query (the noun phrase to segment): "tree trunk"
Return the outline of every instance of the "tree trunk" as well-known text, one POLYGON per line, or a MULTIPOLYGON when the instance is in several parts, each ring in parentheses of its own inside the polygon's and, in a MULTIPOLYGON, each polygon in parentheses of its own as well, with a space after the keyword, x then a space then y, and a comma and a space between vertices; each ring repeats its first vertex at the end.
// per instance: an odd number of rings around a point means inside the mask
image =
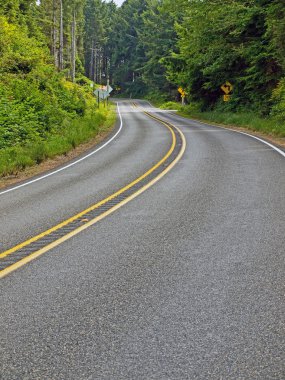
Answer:
POLYGON ((97 47, 95 47, 97 45, 94 45, 94 52, 95 52, 94 55, 94 82, 97 83, 98 83, 98 51, 97 47))
POLYGON ((92 79, 94 78, 94 42, 92 39, 91 48, 90 62, 89 67, 89 78, 92 79))
POLYGON ((71 79, 73 83, 75 82, 76 60, 76 16, 75 11, 74 9, 73 16, 73 20, 71 26, 71 79))
POLYGON ((99 70, 99 83, 102 84, 102 47, 100 47, 99 50, 99 56, 98 65, 99 67, 98 66, 99 70))
POLYGON ((56 2, 57 1, 53 0, 53 17, 52 36, 52 54, 54 58, 54 63, 57 68, 59 68, 58 55, 57 43, 58 35, 57 21, 56 8, 56 2))
POLYGON ((60 0, 60 35, 59 52, 59 69, 62 70, 63 70, 64 66, 63 57, 63 47, 64 49, 63 43, 64 45, 63 36, 63 32, 64 34, 63 27, 63 2, 64 1, 60 0))

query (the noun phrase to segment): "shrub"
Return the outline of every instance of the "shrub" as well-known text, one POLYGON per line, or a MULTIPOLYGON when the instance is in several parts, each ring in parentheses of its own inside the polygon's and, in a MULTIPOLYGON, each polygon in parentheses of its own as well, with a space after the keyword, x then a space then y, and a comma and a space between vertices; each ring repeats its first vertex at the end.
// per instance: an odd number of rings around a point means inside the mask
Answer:
POLYGON ((273 107, 272 108, 271 115, 278 120, 283 121, 285 124, 285 78, 283 78, 279 83, 277 87, 273 92, 272 99, 274 103, 273 107))

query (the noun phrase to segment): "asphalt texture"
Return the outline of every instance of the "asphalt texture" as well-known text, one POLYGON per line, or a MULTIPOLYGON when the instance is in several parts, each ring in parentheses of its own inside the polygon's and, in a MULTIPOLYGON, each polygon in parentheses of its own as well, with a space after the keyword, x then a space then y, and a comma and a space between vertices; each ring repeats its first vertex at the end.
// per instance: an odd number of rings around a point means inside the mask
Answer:
MULTIPOLYGON (((269 147, 247 136, 169 114, 152 112, 180 127, 187 140, 186 152, 175 168, 150 189, 105 219, 3 279, 0 285, 0 378, 4 380, 58 379, 135 379, 279 379, 285 379, 284 282, 285 227, 285 158, 269 147)), ((124 123, 122 131, 110 145, 82 163, 42 181, 0 196, 1 251, 48 228, 117 190, 147 170, 165 154, 171 145, 171 135, 167 129, 131 106, 129 101, 119 101, 124 123)), ((146 102, 138 102, 149 111, 151 107, 146 102)))

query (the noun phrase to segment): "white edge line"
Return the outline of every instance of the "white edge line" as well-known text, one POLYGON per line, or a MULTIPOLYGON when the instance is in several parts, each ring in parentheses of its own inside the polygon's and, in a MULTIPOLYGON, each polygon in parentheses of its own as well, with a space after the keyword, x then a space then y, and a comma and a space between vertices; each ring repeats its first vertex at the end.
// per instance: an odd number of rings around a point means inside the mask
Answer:
POLYGON ((75 161, 50 173, 17 186, 11 188, 7 190, 0 192, 0 196, 13 191, 17 190, 21 188, 32 184, 36 182, 40 181, 60 172, 69 168, 77 164, 90 157, 104 148, 112 142, 117 136, 121 131, 123 126, 123 122, 118 102, 117 104, 117 108, 120 120, 120 125, 119 129, 113 137, 101 146, 95 150, 75 161))
MULTIPOLYGON (((233 129, 227 128, 220 125, 207 124, 207 123, 195 119, 191 119, 182 117, 183 118, 188 120, 192 120, 199 123, 203 125, 214 127, 222 129, 226 131, 238 133, 252 138, 270 147, 284 157, 285 157, 285 152, 280 149, 274 145, 258 137, 251 134, 233 129)), ((181 117, 179 114, 175 116, 181 117)))
POLYGON ((240 131, 229 129, 222 127, 218 127, 229 131, 237 132, 236 133, 242 134, 255 139, 270 147, 280 154, 284 157, 285 157, 285 152, 278 148, 272 144, 256 136, 240 131))
MULTIPOLYGON (((245 132, 239 131, 238 131, 234 129, 227 128, 220 125, 208 124, 204 122, 198 120, 185 117, 181 116, 176 114, 177 117, 185 119, 189 121, 192 120, 199 123, 203 125, 219 128, 224 129, 224 130, 237 133, 242 134, 257 140, 270 147, 274 150, 280 154, 284 157, 285 157, 285 152, 278 148, 274 145, 258 137, 245 132)), ((155 108, 148 100, 147 102, 154 108, 155 108)))

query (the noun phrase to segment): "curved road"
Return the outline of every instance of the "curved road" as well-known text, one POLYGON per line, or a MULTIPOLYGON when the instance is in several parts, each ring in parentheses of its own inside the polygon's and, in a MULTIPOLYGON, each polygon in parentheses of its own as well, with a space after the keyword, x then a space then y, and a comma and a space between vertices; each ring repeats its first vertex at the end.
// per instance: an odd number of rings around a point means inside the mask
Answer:
MULTIPOLYGON (((70 380, 93 379, 281 379, 285 379, 284 305, 285 197, 285 157, 272 148, 248 136, 158 111, 143 101, 137 103, 155 115, 179 127, 188 141, 185 154, 175 167, 155 185, 109 216, 1 280, 0 311, 0 378, 5 380, 20 379, 66 379, 70 380)), ((124 126, 116 138, 102 150, 80 163, 40 181, 0 195, 0 253, 72 216, 116 191, 145 172, 165 155, 171 145, 171 134, 164 125, 150 118, 128 101, 119 101, 124 126)))

